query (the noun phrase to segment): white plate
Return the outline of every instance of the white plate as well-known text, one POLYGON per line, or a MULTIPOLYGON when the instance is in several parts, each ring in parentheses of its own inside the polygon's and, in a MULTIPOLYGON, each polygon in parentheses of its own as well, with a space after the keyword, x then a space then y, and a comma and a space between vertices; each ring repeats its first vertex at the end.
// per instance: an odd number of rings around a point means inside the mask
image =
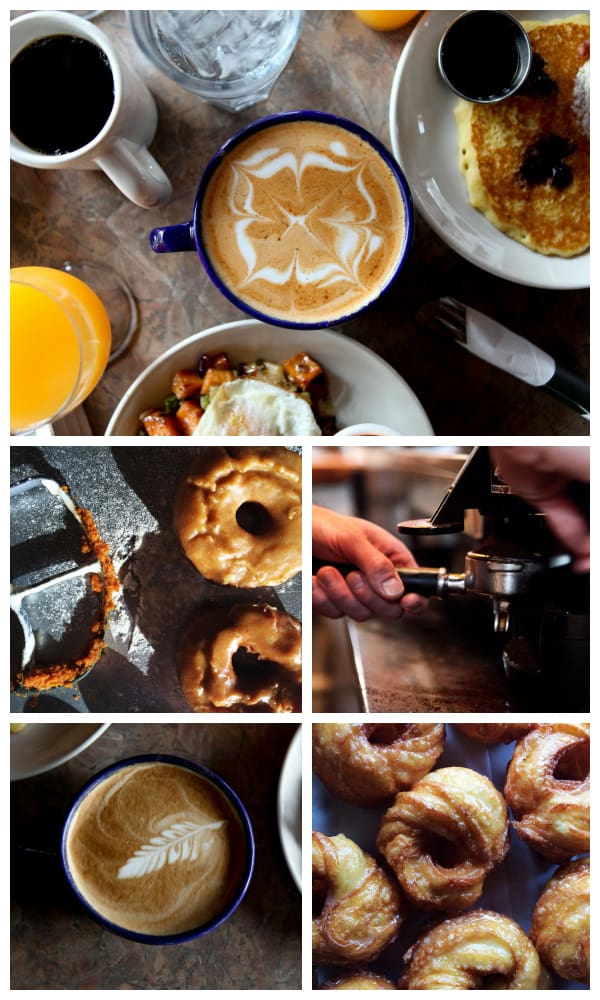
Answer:
POLYGON ((299 726, 290 744, 283 765, 279 781, 277 810, 279 831, 283 850, 289 869, 299 891, 302 891, 301 825, 302 764, 301 741, 301 730, 299 726))
POLYGON ((32 722, 19 732, 10 734, 10 777, 12 781, 25 779, 45 772, 66 762, 92 744, 108 727, 109 723, 48 723, 32 722))
POLYGON ((172 376, 178 368, 195 368, 202 353, 226 352, 234 362, 259 358, 279 362, 303 349, 317 360, 328 376, 330 393, 339 428, 367 422, 385 425, 404 435, 429 435, 433 430, 420 403, 413 392, 396 371, 372 351, 348 337, 332 331, 279 329, 254 320, 240 320, 198 332, 167 351, 144 371, 129 388, 112 416, 106 431, 108 436, 135 435, 139 428, 139 416, 144 410, 161 405, 169 393, 172 376))
MULTIPOLYGON (((460 11, 427 11, 418 22, 401 55, 392 84, 390 111, 390 128, 392 148, 406 175, 417 207, 436 233, 453 249, 474 264, 495 275, 533 287, 560 289, 589 288, 589 253, 572 258, 548 257, 533 251, 497 230, 481 213, 470 205, 465 180, 459 168, 457 131, 454 116, 456 96, 442 81, 437 65, 437 50, 444 28, 460 11)), ((574 15, 577 11, 511 11, 522 20, 547 20, 574 15)))

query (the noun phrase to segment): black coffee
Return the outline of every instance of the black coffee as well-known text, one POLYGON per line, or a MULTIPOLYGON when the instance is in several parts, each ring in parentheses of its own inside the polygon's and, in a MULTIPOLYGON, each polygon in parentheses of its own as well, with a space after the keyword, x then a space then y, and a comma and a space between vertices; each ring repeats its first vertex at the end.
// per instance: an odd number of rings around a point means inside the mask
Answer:
POLYGON ((442 45, 441 58, 447 78, 459 93, 473 100, 487 101, 508 93, 514 85, 521 68, 521 54, 518 43, 518 27, 500 11, 473 11, 466 17, 460 18, 452 25, 442 45))
POLYGON ((35 151, 48 155, 58 155, 80 149, 96 137, 106 123, 114 104, 114 83, 111 69, 105 53, 95 44, 85 39, 68 35, 53 35, 33 42, 20 51, 11 62, 11 132, 23 143, 35 151))

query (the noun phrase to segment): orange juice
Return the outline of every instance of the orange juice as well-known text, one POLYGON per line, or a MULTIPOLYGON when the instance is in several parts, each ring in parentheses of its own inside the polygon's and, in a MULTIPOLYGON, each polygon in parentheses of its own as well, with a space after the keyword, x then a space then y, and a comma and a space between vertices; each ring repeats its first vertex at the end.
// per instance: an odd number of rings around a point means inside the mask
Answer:
POLYGON ((34 429, 58 416, 69 412, 85 399, 97 384, 107 364, 111 340, 110 324, 105 308, 96 294, 78 278, 61 270, 33 266, 11 268, 10 358, 11 376, 11 433, 20 433, 34 429))
POLYGON ((412 10, 408 11, 401 11, 385 10, 381 11, 373 10, 364 10, 359 11, 354 11, 358 18, 375 30, 385 31, 397 29, 408 22, 420 12, 412 10))

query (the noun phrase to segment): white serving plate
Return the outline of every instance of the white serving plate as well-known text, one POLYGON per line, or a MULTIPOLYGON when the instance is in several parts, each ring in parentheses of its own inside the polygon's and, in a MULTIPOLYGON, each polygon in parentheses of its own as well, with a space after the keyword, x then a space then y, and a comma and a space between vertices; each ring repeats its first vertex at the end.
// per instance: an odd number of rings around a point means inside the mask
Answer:
POLYGON ((293 737, 285 757, 279 780, 277 808, 279 832, 283 851, 291 874, 299 891, 302 892, 301 813, 302 775, 301 728, 299 727, 293 737))
MULTIPOLYGON (((472 263, 497 276, 528 286, 555 289, 589 288, 590 280, 589 253, 570 258, 549 257, 531 250, 495 228, 484 215, 470 205, 465 180, 459 168, 458 139, 453 110, 458 98, 442 80, 437 65, 437 49, 444 29, 461 11, 426 11, 418 22, 401 55, 393 81, 390 103, 390 128, 392 148, 407 177, 416 206, 437 235, 454 250, 472 263)), ((548 20, 571 16, 579 11, 531 11, 510 11, 521 20, 548 20)))

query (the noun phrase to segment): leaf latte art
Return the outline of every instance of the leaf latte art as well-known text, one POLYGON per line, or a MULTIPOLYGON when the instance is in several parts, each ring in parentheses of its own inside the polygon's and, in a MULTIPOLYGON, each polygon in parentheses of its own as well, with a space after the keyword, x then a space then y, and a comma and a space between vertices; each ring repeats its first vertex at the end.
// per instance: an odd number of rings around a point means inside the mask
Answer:
POLYGON ((152 837, 149 844, 142 845, 119 870, 118 875, 119 879, 132 878, 140 878, 149 873, 160 869, 166 864, 174 864, 178 862, 195 861, 199 856, 200 852, 209 846, 203 836, 204 832, 221 829, 225 824, 225 820, 201 825, 191 822, 178 823, 157 837, 152 837))
POLYGON ((70 824, 66 847, 69 871, 80 894, 99 916, 125 930, 147 935, 172 935, 195 929, 224 911, 241 883, 245 855, 244 834, 239 819, 223 793, 212 782, 189 768, 161 761, 130 763, 108 774, 84 796, 70 824))
POLYGON ((368 142, 337 125, 303 120, 272 125, 242 141, 222 160, 208 186, 202 209, 202 236, 207 254, 221 280, 247 305, 276 318, 302 322, 328 321, 352 312, 377 296, 392 275, 402 251, 405 234, 404 204, 395 179, 386 162, 368 142))

